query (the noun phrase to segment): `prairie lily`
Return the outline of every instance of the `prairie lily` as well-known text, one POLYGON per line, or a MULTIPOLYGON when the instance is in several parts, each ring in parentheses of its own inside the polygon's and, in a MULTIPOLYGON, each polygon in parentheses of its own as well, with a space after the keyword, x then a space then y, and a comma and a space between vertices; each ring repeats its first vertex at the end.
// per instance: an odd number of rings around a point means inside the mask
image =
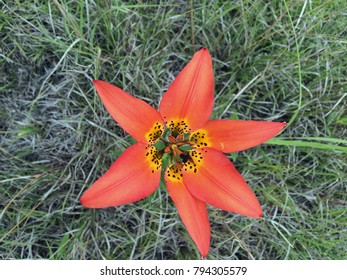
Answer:
POLYGON ((247 149, 260 144, 275 136, 285 125, 286 123, 258 121, 226 120, 209 120, 213 107, 214 78, 211 58, 207 49, 203 48, 195 54, 191 60, 179 74, 162 98, 158 111, 143 101, 132 96, 121 89, 103 81, 95 80, 94 85, 105 107, 118 124, 138 142, 126 149, 105 174, 94 183, 81 197, 81 203, 87 208, 101 208, 120 205, 137 201, 148 196, 154 192, 160 183, 162 171, 168 192, 177 207, 180 217, 203 258, 208 254, 210 243, 210 227, 206 207, 206 203, 224 210, 255 218, 263 216, 259 202, 243 178, 224 154, 247 149))

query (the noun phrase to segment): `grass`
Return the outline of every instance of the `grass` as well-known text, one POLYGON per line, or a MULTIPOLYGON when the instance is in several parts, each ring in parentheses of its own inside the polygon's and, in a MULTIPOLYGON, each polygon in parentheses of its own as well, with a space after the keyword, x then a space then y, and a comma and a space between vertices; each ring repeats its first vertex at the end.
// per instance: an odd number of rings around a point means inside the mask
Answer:
POLYGON ((195 52, 203 46, 208 48, 213 58, 215 77, 215 103, 213 117, 262 120, 285 121, 289 124, 283 133, 268 143, 230 156, 232 160, 259 198, 265 216, 261 219, 251 219, 209 207, 212 235, 211 248, 207 259, 347 259, 347 219, 346 210, 347 162, 346 131, 347 61, 346 6, 344 0, 313 1, 162 1, 106 1, 98 0, 8 1, 0 0, 0 72, 0 259, 196 259, 199 254, 179 218, 175 208, 163 185, 151 196, 138 202, 120 207, 96 210, 84 209, 79 202, 79 197, 111 164, 131 142, 130 138, 110 117, 94 90, 91 82, 93 78, 111 82, 156 107, 170 83, 195 52))

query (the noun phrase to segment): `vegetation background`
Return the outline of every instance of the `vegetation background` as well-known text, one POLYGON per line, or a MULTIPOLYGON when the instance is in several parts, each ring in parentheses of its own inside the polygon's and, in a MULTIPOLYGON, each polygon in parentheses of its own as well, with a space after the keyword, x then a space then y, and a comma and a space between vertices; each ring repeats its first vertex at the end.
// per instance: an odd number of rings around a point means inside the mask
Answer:
POLYGON ((347 79, 347 8, 345 0, 312 0, 164 1, 54 0, 50 1, 28 0, 0 1, 0 259, 196 259, 200 256, 179 218, 175 208, 163 185, 149 198, 122 207, 94 210, 82 208, 78 198, 111 164, 131 142, 130 138, 112 119, 102 104, 91 83, 92 78, 108 81, 157 107, 162 95, 180 70, 201 47, 207 47, 212 55, 215 75, 215 101, 214 118, 286 121, 288 125, 283 133, 267 143, 246 151, 229 156, 259 198, 265 216, 260 219, 251 219, 209 207, 212 237, 209 259, 347 259, 346 173, 347 166, 347 118, 346 113, 347 79))

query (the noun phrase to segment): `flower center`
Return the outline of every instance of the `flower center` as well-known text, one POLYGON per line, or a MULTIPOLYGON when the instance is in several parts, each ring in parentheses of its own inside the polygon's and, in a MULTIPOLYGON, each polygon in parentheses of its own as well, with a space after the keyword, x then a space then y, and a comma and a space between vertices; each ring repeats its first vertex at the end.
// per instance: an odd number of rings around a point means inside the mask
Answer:
POLYGON ((191 158, 189 154, 189 151, 193 149, 194 142, 189 141, 189 134, 185 136, 184 134, 178 134, 176 138, 171 135, 168 136, 168 141, 165 149, 164 150, 165 153, 170 155, 171 153, 175 163, 181 168, 183 162, 183 164, 191 160, 191 158))
POLYGON ((183 167, 185 171, 197 173, 198 168, 201 164, 203 157, 201 151, 196 150, 196 148, 202 148, 207 146, 206 141, 207 140, 204 131, 196 131, 192 133, 186 121, 182 120, 176 120, 165 122, 165 127, 160 126, 156 123, 148 136, 154 143, 148 147, 147 153, 146 155, 153 173, 161 166, 163 171, 166 170, 167 175, 170 179, 178 181, 181 180, 183 167), (158 133, 153 133, 155 129, 158 133))
POLYGON ((161 138, 153 145, 157 150, 162 151, 163 167, 164 169, 169 165, 175 164, 180 170, 184 164, 189 161, 193 161, 190 155, 190 151, 194 149, 195 142, 189 141, 190 133, 184 133, 186 129, 182 129, 177 125, 174 124, 168 128, 165 128, 164 132, 161 138))

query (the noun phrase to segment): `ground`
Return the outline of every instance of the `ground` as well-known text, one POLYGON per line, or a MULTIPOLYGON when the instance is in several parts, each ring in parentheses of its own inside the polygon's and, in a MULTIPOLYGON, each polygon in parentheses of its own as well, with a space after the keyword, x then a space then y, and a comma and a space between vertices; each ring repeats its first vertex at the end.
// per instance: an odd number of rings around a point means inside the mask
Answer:
POLYGON ((199 253, 181 222, 174 205, 163 184, 152 196, 135 203, 108 209, 86 209, 79 202, 80 196, 133 141, 112 119, 93 88, 92 79, 101 79, 114 84, 157 108, 161 97, 176 75, 201 47, 207 47, 212 56, 215 76, 215 101, 213 118, 287 121, 287 128, 274 139, 258 147, 229 155, 232 161, 256 194, 262 206, 263 218, 253 219, 208 207, 212 235, 209 259, 347 259, 346 175, 347 165, 347 127, 346 104, 347 89, 346 22, 347 7, 344 0, 312 1, 259 1, 115 1, 98 0, 8 1, 0 0, 0 245, 0 259, 200 259, 199 253))

